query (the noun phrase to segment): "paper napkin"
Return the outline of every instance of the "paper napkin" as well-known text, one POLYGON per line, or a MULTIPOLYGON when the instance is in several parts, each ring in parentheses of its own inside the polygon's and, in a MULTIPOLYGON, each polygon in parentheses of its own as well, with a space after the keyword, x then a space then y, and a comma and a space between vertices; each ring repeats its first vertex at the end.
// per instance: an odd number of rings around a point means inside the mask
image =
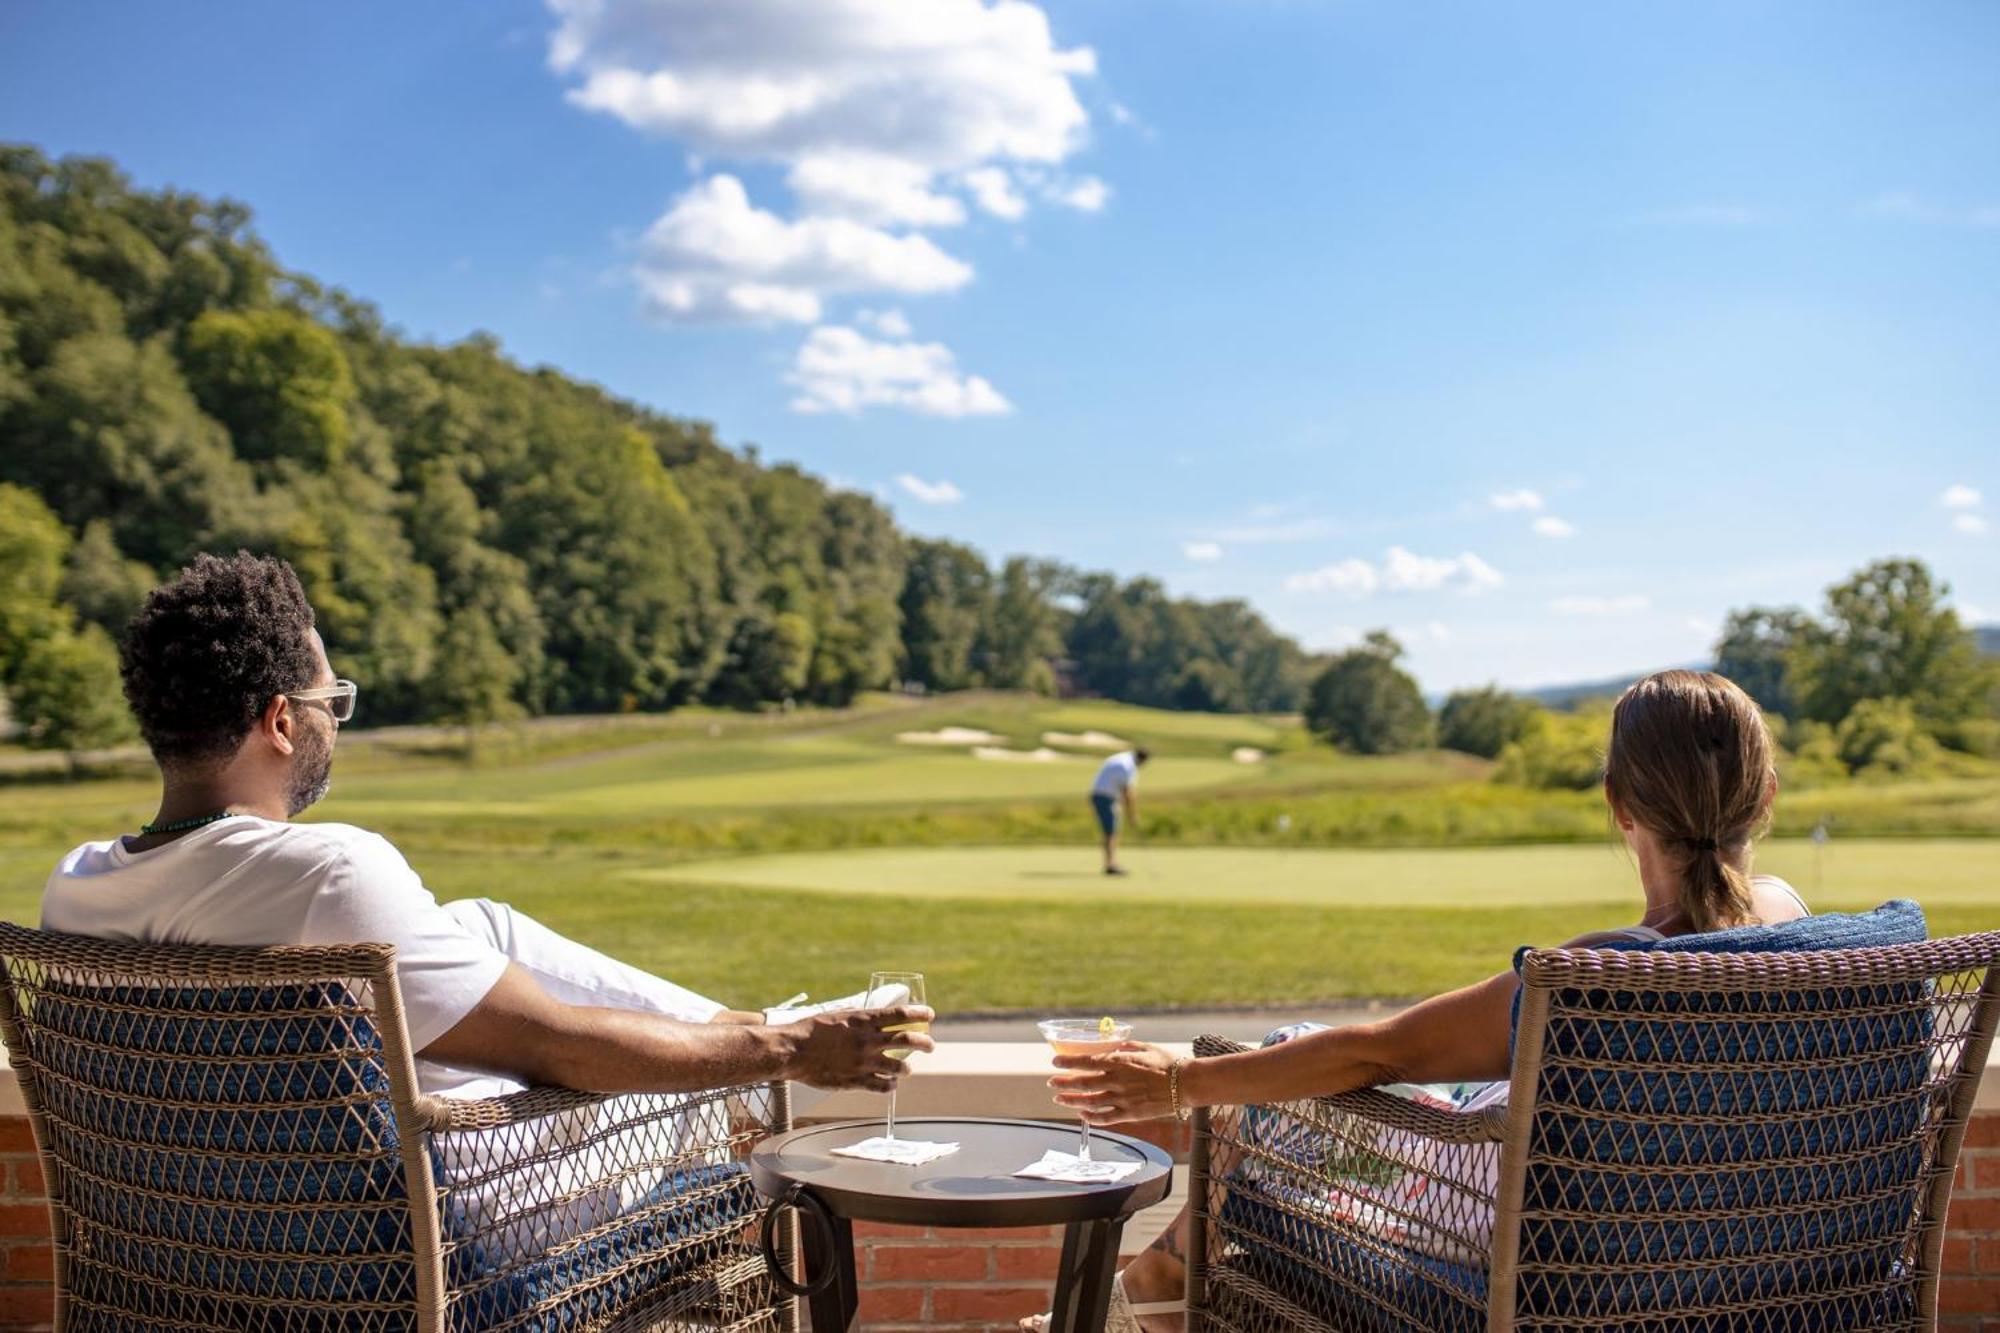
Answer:
POLYGON ((914 1167, 954 1153, 960 1148, 958 1143, 930 1142, 888 1138, 877 1136, 847 1146, 831 1149, 833 1154, 914 1167))
POLYGON ((1088 1160, 1056 1150, 1048 1150, 1042 1159, 1017 1171, 1016 1176, 1072 1183, 1105 1183, 1116 1182, 1137 1171, 1141 1164, 1137 1162, 1088 1160))

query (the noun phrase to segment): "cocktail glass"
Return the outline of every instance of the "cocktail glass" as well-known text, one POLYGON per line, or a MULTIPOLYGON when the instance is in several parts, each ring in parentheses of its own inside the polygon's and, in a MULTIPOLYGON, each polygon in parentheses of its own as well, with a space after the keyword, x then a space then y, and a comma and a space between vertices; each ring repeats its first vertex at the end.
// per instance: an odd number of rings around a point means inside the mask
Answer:
MULTIPOLYGON (((870 978, 867 1003, 870 1007, 904 1004, 922 1006, 928 1004, 924 976, 919 972, 874 972, 870 978)), ((896 1094, 893 1088, 888 1094, 885 1137, 892 1141, 896 1139, 896 1094)), ((929 1022, 916 1022, 885 1028, 886 1032, 929 1032, 929 1022)), ((884 1052, 891 1058, 904 1061, 910 1053, 909 1048, 890 1048, 884 1052)))
MULTIPOLYGON (((1056 1054, 1070 1056, 1100 1054, 1112 1050, 1130 1038, 1133 1029, 1132 1025, 1105 1018, 1096 1020, 1084 1019, 1053 1019, 1040 1021, 1037 1026, 1056 1054)), ((1090 1125, 1085 1119, 1081 1125, 1079 1160, 1090 1161, 1090 1125)))

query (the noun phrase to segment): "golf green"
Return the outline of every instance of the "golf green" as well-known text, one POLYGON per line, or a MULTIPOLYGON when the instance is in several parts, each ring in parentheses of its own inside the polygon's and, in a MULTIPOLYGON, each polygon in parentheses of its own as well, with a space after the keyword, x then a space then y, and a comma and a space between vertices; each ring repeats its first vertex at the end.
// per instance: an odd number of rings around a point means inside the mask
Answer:
MULTIPOLYGON (((1422 849, 1135 848, 1125 856, 1130 876, 1113 880, 1100 874, 1092 847, 1017 846, 879 849, 750 856, 626 872, 635 878, 676 883, 839 894, 954 899, 1052 899, 1083 903, 1159 902, 1487 909, 1637 901, 1636 869, 1623 849, 1605 845, 1422 849)), ((1758 869, 1788 878, 1816 907, 1852 909, 1903 896, 1931 905, 1979 906, 2000 903, 2000 839, 1841 840, 1818 852, 1805 840, 1773 841, 1760 850, 1758 869)))

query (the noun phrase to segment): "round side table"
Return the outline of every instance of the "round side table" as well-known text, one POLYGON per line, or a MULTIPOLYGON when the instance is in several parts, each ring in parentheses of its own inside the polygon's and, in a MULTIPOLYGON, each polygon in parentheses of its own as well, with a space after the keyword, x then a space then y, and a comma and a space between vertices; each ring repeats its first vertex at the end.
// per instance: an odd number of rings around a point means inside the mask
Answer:
POLYGON ((1079 1140, 1076 1128, 1040 1122, 967 1118, 917 1118, 898 1121, 898 1137, 959 1143, 958 1152, 917 1167, 902 1166, 832 1155, 831 1150, 881 1134, 880 1120, 842 1122, 801 1129, 769 1139, 754 1149, 748 1165, 754 1184, 765 1197, 776 1199, 796 1184, 830 1219, 830 1237, 806 1218, 804 1256, 808 1281, 831 1271, 833 1278, 808 1298, 814 1333, 851 1329, 858 1305, 852 1222, 863 1221, 919 1226, 1000 1228, 1063 1225, 1065 1236, 1056 1285, 1052 1333, 1096 1333, 1103 1328, 1123 1226, 1131 1215, 1167 1197, 1172 1187, 1172 1159, 1159 1148, 1128 1136, 1093 1130, 1091 1148, 1095 1160, 1137 1162, 1139 1170, 1114 1183, 1072 1184, 1017 1177, 1014 1172, 1041 1159, 1050 1148, 1074 1154, 1079 1140))

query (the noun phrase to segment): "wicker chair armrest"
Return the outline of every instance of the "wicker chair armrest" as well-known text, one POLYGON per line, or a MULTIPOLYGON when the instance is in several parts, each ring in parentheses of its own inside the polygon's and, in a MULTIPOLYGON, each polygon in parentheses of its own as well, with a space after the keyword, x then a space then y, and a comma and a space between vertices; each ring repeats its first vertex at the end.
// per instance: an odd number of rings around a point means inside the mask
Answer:
MULTIPOLYGON (((1398 1130, 1442 1143, 1490 1143, 1503 1141, 1508 1123, 1507 1108, 1503 1105, 1472 1112, 1445 1110, 1369 1088, 1312 1099, 1305 1104, 1335 1116, 1348 1117, 1382 1128, 1398 1130)), ((1206 1057, 1246 1052, 1256 1048, 1218 1036, 1198 1036, 1195 1045, 1196 1055, 1206 1057)))
POLYGON ((526 1123, 609 1100, 609 1095, 549 1086, 538 1086, 502 1096, 476 1099, 461 1099, 426 1095, 417 1100, 417 1117, 423 1128, 434 1133, 493 1130, 526 1123))

